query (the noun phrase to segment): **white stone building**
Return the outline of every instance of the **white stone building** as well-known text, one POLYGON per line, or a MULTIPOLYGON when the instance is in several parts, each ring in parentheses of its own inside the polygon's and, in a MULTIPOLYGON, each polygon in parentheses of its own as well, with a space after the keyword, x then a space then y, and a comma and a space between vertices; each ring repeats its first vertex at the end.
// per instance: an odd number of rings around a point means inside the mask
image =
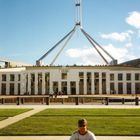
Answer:
POLYGON ((38 67, 36 66, 32 66, 12 68, 1 68, 0 71, 0 95, 44 95, 52 93, 62 91, 64 95, 65 94, 70 95, 92 95, 97 94, 95 95, 108 94, 140 94, 140 68, 124 66, 120 66, 119 65, 115 66, 65 66, 67 67, 61 66, 42 66, 38 67))

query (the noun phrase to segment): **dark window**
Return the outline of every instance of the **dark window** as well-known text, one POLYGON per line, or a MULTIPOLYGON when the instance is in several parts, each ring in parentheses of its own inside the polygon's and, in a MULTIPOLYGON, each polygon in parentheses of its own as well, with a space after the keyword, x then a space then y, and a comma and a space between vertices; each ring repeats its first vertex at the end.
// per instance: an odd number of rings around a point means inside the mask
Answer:
POLYGON ((94 75, 95 79, 98 78, 99 78, 99 73, 95 72, 94 75))
POLYGON ((10 95, 14 95, 14 83, 10 83, 10 95))
POLYGON ((14 74, 10 74, 10 81, 14 81, 15 79, 15 75, 14 74))
POLYGON ((136 73, 135 76, 135 80, 140 80, 140 74, 138 73, 136 73))
POLYGON ((123 74, 118 74, 118 80, 120 80, 118 81, 123 80, 123 74))
POLYGON ((62 79, 67 79, 67 73, 62 73, 62 79))
POLYGON ((110 74, 110 79, 111 81, 114 80, 114 74, 110 74))
POLYGON ((2 81, 6 81, 6 75, 4 74, 2 74, 2 81))
POLYGON ((79 72, 79 77, 80 79, 84 78, 84 73, 83 72, 79 72))
POLYGON ((19 75, 18 73, 18 81, 20 81, 21 77, 20 73, 19 75))
POLYGON ((1 93, 2 95, 6 95, 6 85, 7 84, 3 83, 1 85, 1 93))
POLYGON ((131 75, 132 74, 128 73, 126 75, 126 80, 131 80, 131 75))

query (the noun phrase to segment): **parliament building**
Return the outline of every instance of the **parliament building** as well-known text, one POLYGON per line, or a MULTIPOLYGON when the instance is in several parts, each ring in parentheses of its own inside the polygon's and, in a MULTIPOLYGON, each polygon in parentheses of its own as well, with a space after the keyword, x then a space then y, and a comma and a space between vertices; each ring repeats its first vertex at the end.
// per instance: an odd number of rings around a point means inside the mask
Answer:
POLYGON ((133 95, 140 94, 140 67, 127 66, 123 65, 109 66, 79 66, 73 65, 75 66, 29 66, 10 68, 1 68, 0 71, 0 95, 47 95, 57 93, 61 93, 65 95, 108 95, 113 94, 117 95, 122 94, 120 95, 131 94, 133 95))

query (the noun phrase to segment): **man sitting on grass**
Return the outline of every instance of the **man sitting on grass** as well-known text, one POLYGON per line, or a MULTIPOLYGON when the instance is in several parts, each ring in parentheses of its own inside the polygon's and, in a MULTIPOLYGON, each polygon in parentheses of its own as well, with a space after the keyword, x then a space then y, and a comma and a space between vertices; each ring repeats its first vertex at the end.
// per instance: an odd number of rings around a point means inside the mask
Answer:
POLYGON ((87 120, 85 119, 82 119, 78 120, 78 130, 74 132, 70 138, 70 140, 96 140, 95 136, 92 132, 87 129, 87 120))

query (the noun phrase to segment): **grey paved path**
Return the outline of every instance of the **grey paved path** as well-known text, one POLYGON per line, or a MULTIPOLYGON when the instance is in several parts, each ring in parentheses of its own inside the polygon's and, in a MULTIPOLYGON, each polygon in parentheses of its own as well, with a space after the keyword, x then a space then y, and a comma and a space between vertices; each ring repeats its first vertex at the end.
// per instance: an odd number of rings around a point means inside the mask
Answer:
POLYGON ((35 108, 33 109, 40 108, 47 108, 45 109, 50 108, 140 108, 140 104, 139 106, 137 106, 133 104, 123 104, 125 105, 119 104, 109 104, 111 105, 97 104, 95 105, 94 103, 93 105, 87 104, 76 105, 72 104, 74 105, 70 104, 58 104, 44 105, 40 104, 36 105, 23 104, 25 105, 0 105, 0 108, 35 108))
POLYGON ((20 114, 13 117, 10 117, 2 121, 0 121, 0 129, 1 129, 7 126, 19 121, 25 118, 37 113, 45 109, 44 107, 40 108, 42 107, 38 108, 33 108, 33 110, 25 112, 25 113, 20 114))
MULTIPOLYGON (((69 140, 69 136, 0 136, 0 140, 69 140)), ((97 136, 97 138, 96 136, 97 140, 140 140, 140 137, 132 137, 118 136, 97 136)))

